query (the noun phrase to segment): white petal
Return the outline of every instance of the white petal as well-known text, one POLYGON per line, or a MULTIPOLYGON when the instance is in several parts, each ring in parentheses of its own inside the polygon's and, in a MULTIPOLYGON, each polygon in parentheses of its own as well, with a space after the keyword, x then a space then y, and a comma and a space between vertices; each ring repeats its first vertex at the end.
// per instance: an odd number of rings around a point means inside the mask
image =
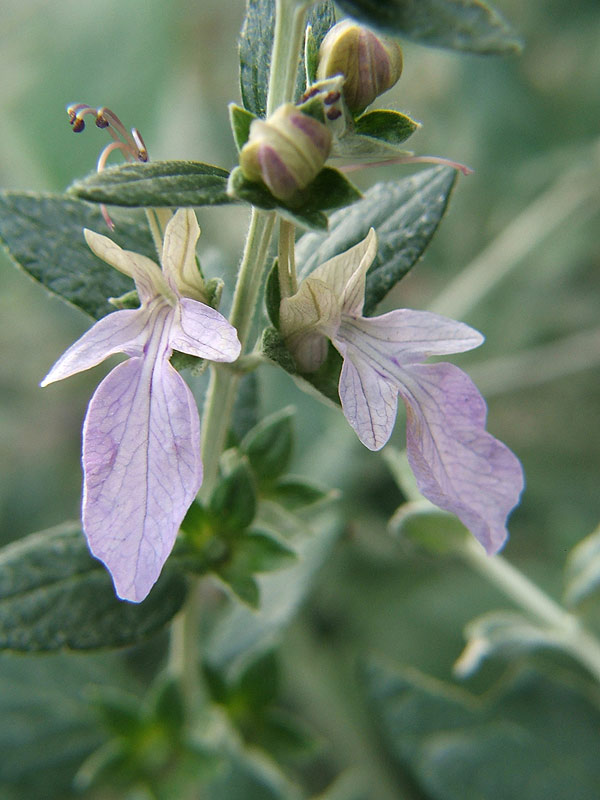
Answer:
POLYGON ((453 364, 412 365, 405 372, 405 380, 399 391, 407 407, 407 444, 409 461, 421 493, 438 506, 457 515, 491 555, 499 550, 507 538, 506 518, 517 503, 523 487, 523 472, 518 459, 508 448, 485 430, 486 418, 486 403, 469 377, 453 364))
POLYGON ((157 295, 169 296, 172 294, 167 285, 160 269, 154 261, 140 254, 123 249, 109 238, 94 232, 88 229, 84 229, 84 236, 89 247, 97 256, 118 270, 134 279, 142 303, 147 302, 157 295))
POLYGON ((465 324, 428 312, 401 309, 371 318, 360 317, 354 319, 343 316, 336 338, 348 342, 375 363, 384 360, 400 366, 422 361, 429 356, 463 352, 479 346, 484 340, 481 334, 465 324))
POLYGON ((172 348, 198 357, 205 358, 215 361, 234 361, 239 355, 241 348, 236 329, 216 310, 204 304, 189 298, 182 298, 178 305, 178 311, 173 322, 169 338, 169 344, 172 348))
POLYGON ((150 334, 151 326, 151 314, 148 308, 116 311, 104 317, 97 322, 59 358, 40 385, 44 386, 95 366, 113 354, 120 352, 125 352, 132 355, 141 352, 144 343, 150 334))
POLYGON ((344 414, 363 444, 371 450, 380 450, 385 444, 391 435, 396 419, 398 390, 396 386, 379 372, 356 352, 350 352, 345 355, 339 383, 339 392, 344 414))
POLYGON ((165 229, 162 259, 163 272, 168 282, 176 287, 179 294, 198 300, 202 300, 202 279, 196 263, 196 244, 200 235, 200 231, 195 212, 191 209, 182 209, 178 210, 170 220, 165 229))
POLYGON ((83 464, 84 474, 83 527, 93 554, 105 563, 112 575, 118 596, 135 603, 144 599, 157 579, 164 563, 171 550, 181 522, 200 486, 202 477, 198 412, 192 395, 184 381, 163 356, 153 361, 149 358, 133 358, 117 366, 99 386, 90 403, 84 426, 83 464))

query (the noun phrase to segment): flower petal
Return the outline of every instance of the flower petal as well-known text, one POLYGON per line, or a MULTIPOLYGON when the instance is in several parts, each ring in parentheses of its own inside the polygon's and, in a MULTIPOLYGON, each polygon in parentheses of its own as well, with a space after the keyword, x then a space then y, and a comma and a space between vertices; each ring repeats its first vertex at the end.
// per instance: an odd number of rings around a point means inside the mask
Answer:
POLYGON ((123 352, 133 355, 139 354, 149 334, 150 320, 150 309, 141 309, 116 311, 104 317, 97 322, 59 358, 40 385, 44 386, 95 366, 113 354, 123 352))
POLYGON ((350 343, 367 357, 375 362, 382 359, 391 361, 398 366, 422 361, 429 356, 463 352, 474 348, 482 344, 484 337, 468 325, 429 312, 400 309, 372 318, 351 318, 344 315, 336 339, 350 343))
POLYGON ((181 522, 201 484, 202 474, 198 412, 192 394, 183 380, 163 356, 152 362, 150 358, 135 357, 117 366, 99 386, 90 403, 84 425, 83 463, 84 471, 83 527, 93 554, 105 563, 112 575, 118 597, 137 603, 144 599, 159 576, 162 567, 171 550, 181 522))
POLYGON ((203 284, 196 260, 196 244, 200 234, 200 229, 195 212, 191 209, 182 208, 177 211, 169 221, 165 229, 162 259, 163 272, 167 281, 176 289, 179 294, 201 301, 203 297, 202 288, 203 284))
POLYGON ((178 307, 179 312, 175 316, 169 338, 169 347, 198 357, 205 358, 215 361, 234 361, 239 355, 241 348, 236 329, 216 310, 204 304, 189 298, 181 298, 178 307))
POLYGON ((428 365, 415 365, 405 369, 405 380, 399 391, 407 406, 407 439, 408 459, 422 494, 438 506, 456 515, 492 555, 499 550, 507 539, 506 518, 518 502, 524 483, 522 468, 516 456, 502 443, 485 431, 487 408, 484 400, 469 377, 454 365, 440 363, 428 365))
POLYGON ((136 252, 124 250, 111 239, 88 229, 84 229, 84 234, 87 244, 95 255, 118 270, 134 279, 139 296, 142 303, 148 302, 157 295, 171 296, 171 294, 159 266, 154 261, 136 252))
POLYGON ((363 444, 371 450, 379 450, 388 441, 396 421, 398 388, 356 352, 351 350, 343 354, 344 360, 339 383, 339 392, 344 414, 363 444))

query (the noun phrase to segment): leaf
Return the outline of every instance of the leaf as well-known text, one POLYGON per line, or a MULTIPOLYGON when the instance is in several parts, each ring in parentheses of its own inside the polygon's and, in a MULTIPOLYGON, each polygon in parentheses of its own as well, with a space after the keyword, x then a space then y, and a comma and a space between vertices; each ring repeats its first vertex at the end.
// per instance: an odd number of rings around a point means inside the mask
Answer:
POLYGON ((483 54, 501 54, 519 52, 522 45, 512 28, 495 9, 480 0, 395 0, 338 0, 339 6, 348 14, 393 36, 403 36, 425 45, 483 54))
POLYGON ((243 148, 249 137, 251 124, 257 117, 249 111, 231 102, 228 107, 231 127, 238 152, 243 148))
POLYGON ((73 777, 82 760, 101 743, 103 738, 86 695, 89 685, 128 683, 120 662, 111 654, 94 655, 86 654, 85 658, 73 658, 72 654, 57 653, 43 656, 4 654, 0 657, 0 717, 2 721, 0 728, 0 782, 2 798, 43 798, 47 800, 64 800, 75 796, 72 790, 73 777))
POLYGON ((0 553, 0 648, 18 651, 48 651, 62 649, 83 650, 130 645, 145 639, 163 628, 182 606, 187 592, 185 581, 172 560, 146 601, 138 605, 117 600, 110 576, 102 564, 90 556, 85 540, 78 523, 70 523, 25 538, 4 548, 0 553))
POLYGON ((185 161, 164 161, 145 164, 127 164, 109 168, 92 174, 70 186, 68 193, 92 202, 131 207, 206 206, 229 204, 235 201, 227 194, 228 172, 221 168, 199 162, 185 161))
MULTIPOLYGON (((246 14, 239 41, 240 73, 240 84, 242 100, 245 109, 260 117, 265 117, 266 111, 270 66, 273 41, 275 14, 275 0, 247 0, 246 14)), ((336 22, 332 3, 328 0, 317 4, 307 15, 307 25, 311 25, 315 44, 317 49, 328 30, 336 22)), ((299 62, 296 90, 296 98, 302 94, 306 85, 303 64, 299 62)))
POLYGON ((565 601, 569 606, 576 606, 599 592, 600 588, 600 525, 593 533, 586 537, 575 546, 569 555, 566 567, 566 578, 565 601))
POLYGON ((267 532, 254 530, 243 537, 236 545, 234 555, 234 561, 237 567, 244 570, 250 574, 259 574, 276 571, 289 566, 296 561, 296 553, 267 532))
POLYGON ((417 130, 420 125, 409 117, 396 111, 386 110, 374 110, 361 115, 355 122, 355 132, 360 135, 374 138, 395 145, 401 144, 417 130))
POLYGON ((266 210, 276 210, 283 216, 301 227, 318 230, 327 229, 327 217, 321 212, 348 205, 357 201, 363 195, 338 171, 325 166, 309 186, 298 192, 291 201, 285 202, 273 196, 266 186, 246 179, 241 169, 237 167, 231 173, 228 190, 232 196, 266 210))
POLYGON ((416 501, 402 504, 394 514, 389 524, 391 531, 403 539, 409 541, 432 555, 447 555, 461 552, 471 537, 464 525, 453 515, 438 509, 427 501, 416 501))
MULTIPOLYGON (((108 233, 107 227, 98 207, 76 199, 53 194, 2 192, 0 196, 0 237, 14 262, 48 290, 97 319, 115 309, 107 301, 108 297, 122 295, 133 288, 132 280, 98 259, 87 246, 82 233, 84 227, 108 233)), ((115 229, 111 236, 122 247, 139 252, 155 260, 156 253, 147 225, 139 213, 118 210, 113 213, 115 229)))
POLYGON ((287 407, 265 418, 247 434, 241 443, 240 450, 247 457, 254 472, 260 482, 269 482, 278 477, 287 469, 292 456, 293 440, 293 432, 292 419, 295 413, 295 407, 287 407))
POLYGON ((296 255, 302 276, 309 274, 319 265, 350 248, 365 238, 370 227, 374 227, 378 236, 378 253, 367 275, 364 314, 370 314, 390 290, 414 265, 425 251, 445 212, 456 178, 456 171, 447 167, 435 167, 398 181, 377 184, 365 193, 365 197, 351 207, 331 214, 329 234, 311 233, 303 235, 297 244, 296 255))
POLYGON ((465 633, 467 645, 454 666, 454 673, 462 679, 474 674, 486 658, 499 655, 509 658, 541 648, 561 648, 565 645, 564 634, 538 624, 525 615, 517 612, 499 611, 485 614, 473 620, 466 626, 465 633))
POLYGON ((259 391, 258 381, 256 372, 251 372, 244 375, 240 380, 237 395, 235 400, 230 433, 233 439, 232 445, 237 445, 250 430, 258 423, 259 391))
POLYGON ((297 511, 327 501, 337 499, 339 493, 335 490, 331 490, 310 482, 303 478, 292 476, 286 476, 277 480, 269 489, 267 495, 289 511, 297 511))
POLYGON ((230 466, 213 491, 210 502, 210 512, 214 516, 217 528, 236 533, 245 529, 252 523, 256 513, 257 496, 255 482, 248 461, 244 458, 240 459, 236 458, 234 463, 230 466))
POLYGON ((433 800, 447 800, 517 798, 521 800, 592 800, 600 783, 600 762, 597 757, 597 731, 600 724, 600 710, 597 699, 581 684, 564 682, 531 670, 521 672, 480 699, 410 670, 399 670, 371 659, 363 677, 371 708, 378 720, 390 753, 401 768, 407 771, 422 795, 433 800))
POLYGON ((280 319, 281 291, 278 272, 278 259, 276 258, 266 280, 265 289, 265 303, 267 312, 269 319, 275 328, 279 329, 280 319))

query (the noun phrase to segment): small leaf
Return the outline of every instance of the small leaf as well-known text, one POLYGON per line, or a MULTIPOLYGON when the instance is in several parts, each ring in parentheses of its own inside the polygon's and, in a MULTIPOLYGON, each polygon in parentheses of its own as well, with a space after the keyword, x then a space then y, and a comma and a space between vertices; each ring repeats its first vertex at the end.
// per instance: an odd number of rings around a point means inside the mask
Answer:
POLYGON ((228 172, 221 168, 199 162, 185 161, 166 161, 144 164, 125 164, 94 173, 70 186, 67 192, 84 200, 112 205, 132 207, 205 206, 229 204, 235 201, 227 194, 228 172))
POLYGON ((569 555, 566 566, 566 578, 565 601, 569 606, 577 606, 600 591, 600 525, 594 532, 586 537, 575 546, 569 555))
POLYGON ((417 501, 403 504, 397 510, 390 521, 390 529, 397 535, 411 542, 432 555, 447 555, 461 552, 471 537, 464 525, 453 515, 438 509, 427 501, 417 501))
POLYGON ((160 677, 158 682, 153 688, 151 713, 153 718, 162 726, 170 731, 171 735, 175 737, 181 734, 186 720, 186 705, 179 682, 170 675, 160 677))
POLYGON ((364 239, 372 226, 378 234, 378 253, 367 275, 364 314, 371 314, 390 289, 411 269, 425 251, 445 212, 456 178, 456 171, 447 167, 435 167, 398 181, 377 184, 365 193, 364 198, 349 208, 332 214, 329 233, 309 233, 301 237, 296 248, 297 261, 303 277, 333 256, 340 254, 364 239))
POLYGON ((258 584, 255 578, 250 574, 238 571, 237 565, 226 564, 221 566, 216 570, 216 574, 231 591, 246 605, 255 610, 259 608, 260 604, 260 592, 258 584))
POLYGON ((420 125, 407 116, 393 110, 374 110, 361 115, 355 122, 355 133, 370 137, 395 145, 401 144, 417 130, 420 125))
POLYGON ((259 391, 258 381, 256 372, 251 372, 244 375, 240 380, 239 387, 234 405, 230 434, 233 438, 232 446, 236 446, 250 430, 258 423, 259 391))
POLYGON ((243 530, 251 524, 255 516, 257 503, 256 490, 253 476, 248 461, 240 458, 227 472, 218 483, 211 497, 209 508, 218 528, 235 533, 243 530))
POLYGON ((260 481, 268 482, 280 476, 287 468, 291 459, 293 444, 293 434, 292 419, 295 413, 295 408, 287 407, 265 418, 254 428, 248 433, 241 443, 240 448, 241 452, 246 455, 254 472, 260 481))
POLYGON ((297 511, 330 500, 336 499, 340 494, 335 490, 330 490, 307 481, 303 478, 292 476, 287 476, 278 480, 268 489, 268 496, 273 499, 286 509, 290 511, 297 511))
POLYGON ((265 288, 265 303, 268 315, 271 322, 275 328, 279 329, 280 319, 281 289, 280 287, 278 269, 278 259, 275 259, 272 267, 267 277, 265 288))
POLYGON ((327 217, 321 212, 353 204, 363 196, 339 171, 327 167, 322 170, 310 185, 296 194, 292 201, 285 202, 274 197, 264 185, 246 179, 239 167, 231 173, 228 190, 233 196, 266 210, 277 210, 283 216, 302 227, 320 230, 327 228, 327 217))
POLYGON ((260 574, 275 571, 290 566, 297 558, 295 553, 268 533, 254 530, 243 537, 236 545, 233 560, 238 572, 244 571, 248 574, 260 574))
POLYGON ((481 0, 387 0, 338 0, 339 6, 348 14, 390 35, 406 37, 422 44, 439 47, 484 54, 500 54, 518 52, 521 48, 521 43, 513 30, 497 11, 481 0))
MULTIPOLYGON (((29 194, 3 191, 0 195, 0 237, 14 262, 51 292, 98 320, 115 309, 106 299, 124 294, 133 288, 133 281, 96 257, 88 247, 83 236, 83 228, 108 233, 106 224, 97 206, 75 199, 53 194, 29 194)), ((112 215, 116 230, 110 235, 120 246, 141 253, 156 261, 156 253, 150 232, 143 216, 136 212, 117 210, 112 215)))
POLYGON ((29 536, 0 550, 0 648, 19 651, 47 651, 61 649, 86 650, 130 645, 143 640, 164 627, 182 606, 187 592, 185 580, 176 568, 176 559, 172 559, 146 601, 140 604, 133 604, 116 599, 110 576, 102 564, 90 556, 84 537, 78 524, 72 523, 29 536))
POLYGON ((250 127, 252 123, 257 117, 249 111, 233 103, 229 103, 229 114, 231 127, 238 152, 241 150, 248 140, 250 133, 250 127))

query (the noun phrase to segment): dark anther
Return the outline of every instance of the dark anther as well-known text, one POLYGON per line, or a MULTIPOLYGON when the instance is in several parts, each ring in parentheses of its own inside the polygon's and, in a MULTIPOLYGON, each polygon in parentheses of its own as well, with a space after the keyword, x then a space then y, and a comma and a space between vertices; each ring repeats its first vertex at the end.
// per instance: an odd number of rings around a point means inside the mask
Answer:
POLYGON ((331 105, 339 100, 342 94, 338 91, 330 91, 326 96, 323 101, 325 105, 331 105))
POLYGON ((107 119, 100 113, 98 113, 96 117, 95 123, 97 127, 102 129, 108 127, 109 123, 107 119))
POLYGON ((85 128, 85 124, 84 120, 75 116, 73 120, 71 120, 72 129, 76 133, 82 132, 85 128))
POLYGON ((305 102, 316 95, 321 91, 318 87, 313 87, 313 88, 306 91, 303 95, 301 99, 301 102, 305 102))
POLYGON ((330 108, 327 112, 327 118, 332 121, 338 118, 342 115, 342 113, 339 109, 335 108, 330 108))

